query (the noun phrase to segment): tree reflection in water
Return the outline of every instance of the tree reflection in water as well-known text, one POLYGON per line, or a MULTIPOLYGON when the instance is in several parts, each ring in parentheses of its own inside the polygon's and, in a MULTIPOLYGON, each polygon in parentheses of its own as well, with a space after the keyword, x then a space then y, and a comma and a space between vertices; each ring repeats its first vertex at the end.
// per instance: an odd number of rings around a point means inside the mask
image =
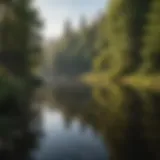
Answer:
POLYGON ((157 160, 160 159, 160 126, 160 101, 159 103, 160 94, 138 89, 126 88, 112 84, 107 88, 98 88, 96 87, 89 90, 88 88, 73 88, 67 91, 67 88, 55 89, 53 91, 53 97, 58 105, 56 105, 63 113, 66 118, 68 123, 72 123, 72 119, 76 118, 80 120, 82 126, 82 130, 84 130, 86 125, 91 125, 95 132, 101 134, 105 142, 107 148, 109 148, 110 159, 114 160, 118 160, 153 159, 157 160))
MULTIPOLYGON (((159 100, 160 96, 159 92, 148 91, 123 87, 112 84, 107 88, 103 88, 95 87, 91 88, 83 87, 65 87, 57 88, 52 91, 54 102, 58 105, 51 105, 61 111, 64 117, 65 127, 69 129, 72 125, 72 121, 78 119, 81 124, 81 133, 83 133, 88 127, 93 129, 95 134, 101 136, 106 145, 106 149, 109 149, 110 160, 127 160, 144 159, 146 160, 151 159, 160 160, 160 154, 159 152, 160 148, 160 104, 159 100)), ((31 151, 39 148, 37 141, 40 135, 40 130, 34 130, 30 129, 31 123, 34 122, 35 116, 39 118, 36 122, 41 123, 39 111, 35 114, 30 106, 25 111, 27 116, 21 116, 15 106, 13 112, 12 107, 9 112, 6 112, 6 107, 0 115, 0 160, 6 159, 10 160, 14 159, 21 160, 31 160, 31 151)), ((42 124, 36 124, 37 128, 42 124)))
POLYGON ((12 99, 8 100, 1 102, 1 106, 5 106, 1 107, 0 118, 0 160, 30 160, 31 158, 30 153, 31 149, 37 148, 37 139, 40 135, 40 130, 32 130, 31 128, 31 124, 35 118, 40 118, 39 115, 39 111, 33 113, 32 107, 28 107, 24 108, 25 104, 24 105, 23 112, 20 112, 19 107, 18 109, 18 104, 16 104, 15 100, 12 99), (22 113, 26 112, 25 113, 25 114, 22 113))

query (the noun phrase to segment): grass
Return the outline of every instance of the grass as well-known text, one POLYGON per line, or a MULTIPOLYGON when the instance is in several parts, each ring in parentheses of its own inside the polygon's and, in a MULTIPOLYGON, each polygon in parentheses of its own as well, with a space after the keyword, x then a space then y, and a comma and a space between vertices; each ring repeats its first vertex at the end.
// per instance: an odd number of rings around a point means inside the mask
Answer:
POLYGON ((156 90, 160 91, 160 74, 145 75, 141 74, 136 74, 127 76, 123 76, 118 78, 116 78, 116 82, 108 76, 107 75, 105 72, 96 73, 92 72, 94 73, 89 73, 82 75, 80 79, 85 83, 90 85, 92 86, 107 87, 114 82, 114 83, 118 83, 120 85, 129 86, 143 89, 147 89, 156 90))

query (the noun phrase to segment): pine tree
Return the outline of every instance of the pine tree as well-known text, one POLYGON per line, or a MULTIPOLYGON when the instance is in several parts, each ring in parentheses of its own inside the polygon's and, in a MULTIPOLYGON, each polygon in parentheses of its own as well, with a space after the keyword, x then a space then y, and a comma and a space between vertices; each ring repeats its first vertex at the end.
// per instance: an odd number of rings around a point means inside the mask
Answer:
MULTIPOLYGON (((28 74, 30 71, 30 61, 33 57, 35 53, 40 53, 40 32, 39 30, 41 26, 41 23, 37 10, 31 5, 32 1, 30 0, 19 0, 15 1, 10 2, 12 3, 7 4, 7 10, 11 11, 6 13, 2 22, 1 39, 2 41, 1 56, 5 56, 8 59, 11 59, 11 57, 15 57, 10 62, 7 60, 9 65, 5 66, 10 70, 15 73, 19 69, 18 74, 21 75, 28 74)), ((6 65, 6 62, 4 62, 4 65, 6 65)))
POLYGON ((80 18, 79 22, 79 26, 80 30, 85 31, 88 27, 87 20, 85 16, 83 14, 80 18))
POLYGON ((67 40, 68 39, 72 38, 73 30, 72 23, 69 19, 65 21, 64 24, 64 36, 67 40))
POLYGON ((160 18, 159 20, 160 14, 160 1, 158 0, 152 0, 152 2, 150 6, 149 12, 146 16, 147 18, 147 22, 145 26, 144 27, 143 45, 143 47, 141 48, 141 52, 143 59, 143 64, 141 70, 141 72, 148 73, 159 72, 160 70, 160 44, 159 46, 160 38, 160 18))
POLYGON ((146 21, 146 14, 148 10, 150 2, 150 0, 145 1, 145 3, 141 2, 143 1, 135 0, 112 0, 109 7, 109 11, 107 14, 107 19, 108 23, 107 27, 108 45, 108 51, 110 55, 110 66, 111 70, 110 70, 113 75, 128 73, 136 71, 139 66, 141 62, 140 47, 141 49, 142 44, 143 26, 145 25, 146 21))

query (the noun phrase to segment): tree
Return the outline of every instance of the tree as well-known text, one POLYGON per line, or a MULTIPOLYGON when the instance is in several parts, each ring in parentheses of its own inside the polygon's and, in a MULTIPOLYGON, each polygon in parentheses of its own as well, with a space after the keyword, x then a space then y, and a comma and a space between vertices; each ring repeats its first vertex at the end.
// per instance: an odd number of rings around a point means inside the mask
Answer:
POLYGON ((98 25, 99 21, 95 21, 92 25, 87 25, 87 23, 84 16, 80 17, 79 28, 78 30, 71 29, 70 24, 72 23, 67 22, 64 27, 65 31, 61 38, 62 39, 58 39, 58 45, 56 42, 56 46, 54 48, 54 54, 53 52, 54 57, 53 64, 54 72, 65 75, 75 76, 81 74, 85 72, 91 71, 92 67, 92 61, 95 56, 97 53, 95 45, 97 38, 98 25))
POLYGON ((72 36, 73 30, 72 26, 72 22, 70 20, 66 20, 64 23, 64 37, 68 39, 70 39, 72 36))
POLYGON ((146 0, 145 4, 140 1, 136 0, 112 0, 109 5, 108 10, 109 11, 104 14, 104 19, 99 30, 99 40, 98 45, 100 50, 100 54, 102 52, 103 57, 102 60, 104 64, 104 58, 106 53, 106 64, 107 63, 108 63, 107 68, 109 68, 108 73, 109 74, 114 76, 116 75, 120 75, 136 71, 140 66, 142 60, 140 52, 140 50, 142 46, 142 42, 143 28, 146 22, 146 14, 148 10, 150 2, 150 0, 146 0), (102 49, 103 47, 107 49, 102 49), (108 58, 110 60, 108 61, 107 60, 108 58))
POLYGON ((84 31, 84 29, 85 31, 87 27, 88 29, 87 20, 86 18, 83 14, 80 18, 79 23, 79 28, 84 31))
MULTIPOLYGON (((40 39, 40 34, 41 22, 39 17, 38 12, 31 4, 32 0, 19 0, 15 1, 10 1, 12 2, 6 4, 7 8, 7 12, 9 10, 6 15, 4 15, 3 21, 1 21, 2 30, 1 35, 2 45, 1 52, 1 57, 5 56, 4 55, 4 54, 8 54, 9 55, 5 55, 9 59, 11 55, 17 57, 16 59, 12 59, 12 61, 15 61, 17 67, 22 69, 19 73, 20 75, 29 74, 30 70, 30 60, 36 53, 40 54, 40 47, 41 41, 39 41, 40 39)), ((6 67, 12 70, 13 64, 14 63, 9 63, 9 66, 6 67)), ((6 65, 5 63, 2 65, 6 65)))
POLYGON ((159 20, 160 14, 160 2, 157 0, 152 0, 150 7, 149 12, 146 17, 147 17, 147 22, 144 29, 143 43, 143 47, 141 49, 141 54, 143 58, 143 63, 141 69, 142 72, 147 73, 159 72, 160 70, 160 63, 159 65, 160 57, 160 44, 159 46, 160 38, 160 31, 159 33, 160 25, 160 18, 159 20))
MULTIPOLYGON (((29 108, 30 103, 30 99, 32 95, 33 87, 36 86, 32 83, 33 79, 31 71, 31 59, 33 59, 34 55, 40 55, 40 49, 41 43, 40 39, 41 35, 40 34, 41 22, 38 11, 32 5, 32 0, 21 0, 11 1, 0 1, 0 4, 4 10, 3 15, 0 22, 0 41, 1 45, 0 52, 0 106, 0 112, 4 111, 8 116, 8 113, 16 113, 22 117, 22 121, 27 122, 28 118, 32 111, 30 107, 29 108)), ((33 62, 35 64, 35 57, 33 62)))
POLYGON ((106 31, 107 26, 108 24, 107 19, 107 15, 108 14, 104 13, 99 17, 98 21, 97 30, 97 38, 95 42, 95 46, 96 56, 94 59, 93 64, 93 69, 96 71, 100 71, 105 70, 106 72, 109 68, 109 62, 110 60, 108 50, 108 37, 106 31))

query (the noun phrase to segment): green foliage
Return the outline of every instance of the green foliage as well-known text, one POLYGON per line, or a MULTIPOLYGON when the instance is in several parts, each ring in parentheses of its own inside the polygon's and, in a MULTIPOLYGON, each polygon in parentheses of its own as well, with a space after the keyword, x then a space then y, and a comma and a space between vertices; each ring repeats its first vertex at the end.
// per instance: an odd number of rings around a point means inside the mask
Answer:
POLYGON ((74 75, 78 75, 84 72, 90 71, 92 67, 92 62, 93 58, 95 55, 95 45, 97 30, 97 25, 96 23, 90 26, 88 26, 84 16, 82 17, 80 21, 80 29, 78 30, 73 30, 71 27, 71 23, 67 22, 65 23, 64 30, 64 34, 61 38, 57 40, 53 53, 54 57, 53 62, 54 73, 58 74, 74 76, 74 75))
POLYGON ((160 14, 160 2, 157 0, 152 0, 150 7, 149 13, 147 15, 147 23, 144 29, 144 33, 145 33, 143 37, 143 46, 141 50, 142 55, 143 59, 143 61, 142 72, 149 73, 153 72, 157 72, 160 71, 160 66, 159 62, 160 58, 160 44, 159 46, 160 38, 160 31, 159 33, 160 27, 160 18, 159 20, 160 14))
POLYGON ((8 97, 8 96, 15 95, 13 96, 17 97, 17 99, 21 97, 25 92, 25 90, 27 86, 26 87, 26 82, 24 80, 16 78, 5 76, 2 77, 1 75, 0 80, 0 101, 1 101, 8 97))
MULTIPOLYGON (((40 43, 41 45, 40 29, 42 24, 37 10, 31 5, 32 1, 30 0, 16 0, 18 1, 13 1, 9 3, 5 3, 6 8, 4 11, 5 13, 3 18, 1 22, 2 28, 1 39, 2 43, 1 47, 1 55, 3 56, 2 54, 9 54, 8 57, 12 54, 16 54, 18 53, 19 58, 12 61, 17 61, 18 67, 21 67, 22 63, 19 62, 23 61, 22 72, 26 74, 25 72, 30 72, 31 62, 31 61, 38 53, 40 57, 40 43)), ((4 64, 3 63, 4 66, 9 67, 4 64)), ((11 63, 10 66, 10 68, 12 68, 11 63)), ((34 61, 32 64, 33 65, 34 61)))
POLYGON ((42 22, 40 19, 38 11, 32 4, 32 0, 17 0, 15 1, 1 1, 0 4, 1 6, 3 3, 4 11, 3 15, 0 22, 1 28, 0 39, 1 43, 0 50, 0 102, 1 105, 0 108, 11 107, 11 106, 15 107, 15 111, 18 108, 23 108, 23 111, 27 113, 28 112, 26 108, 21 106, 23 101, 23 106, 28 106, 29 97, 31 94, 32 87, 31 81, 32 77, 31 68, 39 63, 41 59, 39 58, 41 55, 41 36, 40 31, 42 26, 42 22), (12 102, 8 102, 9 100, 10 99, 14 100, 12 102), (10 103, 9 107, 8 103, 10 103))
POLYGON ((148 0, 144 2, 137 0, 111 0, 109 5, 107 8, 107 12, 104 12, 101 23, 99 23, 98 34, 96 45, 97 50, 100 55, 96 56, 93 62, 93 69, 98 72, 101 71, 105 71, 110 77, 115 76, 119 76, 136 72, 140 70, 142 74, 143 73, 148 73, 159 72, 160 64, 159 66, 160 53, 158 44, 160 40, 159 31, 158 32, 159 26, 159 18, 160 11, 159 13, 160 2, 157 0, 148 0))
POLYGON ((106 33, 106 29, 108 24, 107 25, 108 21, 107 23, 107 18, 104 13, 100 18, 99 16, 99 18, 97 26, 97 37, 95 45, 96 53, 97 56, 94 58, 93 63, 93 69, 98 72, 98 71, 102 71, 105 70, 105 71, 109 68, 109 64, 110 58, 109 60, 108 44, 108 37, 106 33))

